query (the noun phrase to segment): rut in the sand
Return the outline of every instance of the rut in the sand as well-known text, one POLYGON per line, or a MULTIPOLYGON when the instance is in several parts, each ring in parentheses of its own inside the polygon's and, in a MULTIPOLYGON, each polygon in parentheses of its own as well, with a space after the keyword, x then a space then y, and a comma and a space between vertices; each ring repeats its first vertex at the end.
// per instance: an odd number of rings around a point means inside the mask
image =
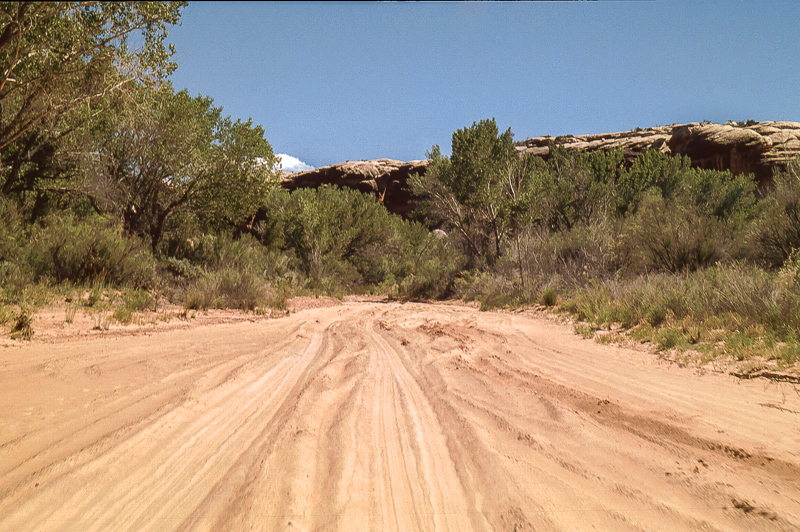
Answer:
POLYGON ((580 339, 562 325, 511 313, 483 313, 463 306, 360 302, 301 311, 286 318, 167 331, 158 334, 32 344, 3 350, 0 381, 0 530, 798 530, 800 524, 800 399, 790 383, 743 381, 666 364, 648 353, 606 346, 580 339))

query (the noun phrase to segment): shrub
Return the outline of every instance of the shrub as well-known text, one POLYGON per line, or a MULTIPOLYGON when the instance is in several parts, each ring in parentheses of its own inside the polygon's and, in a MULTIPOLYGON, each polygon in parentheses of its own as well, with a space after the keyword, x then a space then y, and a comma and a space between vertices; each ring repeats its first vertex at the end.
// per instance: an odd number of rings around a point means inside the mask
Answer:
POLYGON ((125 307, 135 311, 155 310, 156 302, 152 295, 145 290, 139 289, 127 290, 123 295, 124 305, 125 307))
POLYGON ((577 288, 595 280, 612 277, 628 268, 630 251, 625 247, 631 244, 620 234, 617 221, 606 218, 596 220, 589 224, 579 224, 568 230, 552 232, 543 227, 529 227, 520 232, 514 244, 493 269, 498 274, 510 280, 509 287, 514 290, 524 299, 538 299, 542 290, 549 288, 560 290, 577 288))
POLYGON ((542 294, 542 302, 545 306, 550 307, 554 306, 557 303, 558 295, 555 289, 551 288, 547 288, 542 294))
POLYGON ((374 246, 372 253, 375 258, 381 257, 373 263, 381 265, 376 281, 383 283, 390 282, 396 286, 397 296, 411 298, 431 298, 436 299, 449 296, 452 292, 456 277, 465 265, 465 258, 454 244, 449 236, 441 232, 431 232, 422 223, 405 221, 398 217, 391 217, 392 236, 387 245, 374 246))
POLYGON ((14 202, 0 196, 0 301, 16 302, 32 281, 32 274, 25 260, 29 252, 29 229, 24 222, 14 202))
POLYGON ((588 154, 568 151, 564 148, 550 143, 550 157, 545 168, 534 169, 532 179, 534 201, 532 207, 542 214, 541 222, 552 231, 569 230, 580 224, 589 225, 599 218, 604 218, 608 214, 613 202, 612 192, 613 182, 620 170, 621 155, 618 151, 607 154, 588 154))
POLYGON ((666 310, 662 305, 654 304, 647 309, 645 313, 645 318, 647 322, 653 327, 657 327, 661 325, 665 322, 667 318, 667 314, 666 310))
POLYGON ((113 318, 118 322, 124 324, 128 324, 132 322, 134 313, 132 309, 126 306, 120 306, 115 308, 113 314, 113 318))
POLYGON ((631 237, 638 243, 643 252, 641 268, 650 269, 658 269, 674 272, 697 269, 730 258, 730 247, 733 241, 732 229, 728 224, 713 217, 704 216, 697 207, 682 201, 666 201, 656 189, 652 189, 642 200, 639 210, 631 222, 631 237))
POLYGON ((188 310, 204 310, 210 308, 232 308, 251 311, 265 304, 268 296, 265 281, 248 271, 242 271, 230 268, 224 268, 220 270, 207 272, 185 290, 184 307, 188 310))
POLYGON ((178 254, 165 260, 165 266, 174 272, 177 276, 189 278, 197 277, 199 273, 198 268, 220 269, 227 267, 260 270, 263 266, 263 261, 267 252, 264 248, 256 239, 249 235, 244 235, 236 240, 225 234, 205 233, 199 233, 185 243, 178 254))
POLYGON ((5 262, 0 262, 0 302, 14 303, 18 302, 22 298, 24 293, 32 286, 33 281, 32 274, 24 263, 7 261, 5 262))
POLYGON ((0 264, 13 262, 19 259, 25 252, 26 243, 27 239, 24 230, 25 226, 16 206, 12 201, 0 196, 0 264))
POLYGON ((324 186, 317 189, 300 189, 288 194, 276 195, 266 224, 269 228, 264 238, 293 255, 297 266, 315 287, 353 286, 361 281, 365 276, 374 281, 376 270, 380 269, 380 254, 374 250, 384 251, 392 236, 391 214, 373 197, 354 190, 324 186))
POLYGON ((763 202, 761 215, 758 220, 756 231, 756 240, 759 245, 758 256, 774 267, 779 267, 787 260, 794 250, 800 249, 800 156, 788 164, 786 171, 776 172, 772 189, 770 194, 763 202))
POLYGON ((800 266, 793 260, 777 274, 767 272, 755 266, 739 263, 710 267, 702 271, 680 274, 657 274, 643 275, 629 280, 611 279, 580 289, 562 307, 578 318, 598 325, 618 323, 625 328, 642 326, 656 329, 678 323, 693 327, 738 331, 745 335, 756 334, 751 331, 765 331, 782 341, 792 341, 800 325, 800 285, 797 281, 800 270, 800 266))
POLYGON ((668 350, 678 346, 681 340, 681 335, 677 330, 673 329, 664 329, 658 336, 657 342, 658 346, 661 350, 668 350))
POLYGON ((173 257, 167 257, 159 263, 159 268, 161 275, 168 275, 176 280, 195 280, 203 274, 203 269, 199 266, 194 264, 187 259, 180 259, 173 257))
POLYGON ((755 215, 755 182, 751 175, 734 176, 728 172, 718 172, 707 170, 692 169, 681 172, 682 179, 673 188, 669 196, 659 188, 652 188, 642 196, 637 214, 630 218, 631 235, 644 251, 644 267, 648 269, 656 268, 674 272, 697 269, 721 261, 728 261, 742 257, 747 253, 749 226, 755 215))
POLYGON ((615 189, 616 205, 616 211, 618 215, 634 214, 638 211, 640 203, 646 192, 654 187, 659 189, 663 197, 671 198, 681 183, 685 181, 687 175, 692 171, 689 157, 672 157, 654 149, 648 149, 637 157, 630 169, 619 176, 615 189))
POLYGON ((29 262, 36 278, 50 277, 60 282, 69 281, 81 283, 103 280, 116 285, 128 285, 138 287, 151 287, 156 283, 155 261, 148 249, 140 240, 123 235, 121 229, 103 218, 94 216, 82 220, 63 212, 60 216, 50 217, 45 220, 44 227, 37 231, 29 258, 29 262))
POLYGON ((34 333, 32 326, 33 324, 32 312, 29 310, 23 307, 12 320, 13 322, 10 333, 12 339, 30 340, 34 333))

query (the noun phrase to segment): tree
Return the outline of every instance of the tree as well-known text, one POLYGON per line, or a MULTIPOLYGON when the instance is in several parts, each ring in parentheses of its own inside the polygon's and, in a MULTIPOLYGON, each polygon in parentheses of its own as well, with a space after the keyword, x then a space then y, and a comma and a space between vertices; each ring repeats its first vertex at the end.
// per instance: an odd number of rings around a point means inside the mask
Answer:
POLYGON ((269 143, 265 140, 263 127, 252 124, 252 119, 232 121, 229 117, 219 118, 214 127, 214 138, 206 160, 208 170, 196 192, 193 207, 205 226, 217 231, 241 227, 244 223, 252 220, 258 209, 264 205, 265 198, 270 190, 278 185, 280 172, 277 159, 269 143))
POLYGON ((635 214, 646 192, 653 187, 658 187, 663 197, 668 199, 673 197, 679 190, 680 184, 686 181, 692 172, 691 161, 687 156, 670 156, 652 148, 646 150, 637 157, 630 169, 619 176, 616 188, 616 213, 621 216, 635 214))
POLYGON ((293 250, 304 273, 318 283, 323 282, 328 277, 337 276, 340 283, 347 278, 349 269, 355 268, 361 276, 370 266, 363 254, 368 248, 378 245, 385 246, 391 232, 391 215, 374 197, 355 190, 324 186, 316 189, 297 189, 290 194, 284 193, 278 196, 273 214, 279 218, 279 224, 284 247, 293 250))
POLYGON ((496 123, 494 119, 480 122, 454 132, 452 139, 452 154, 450 158, 443 157, 437 145, 427 154, 430 162, 424 175, 413 177, 410 181, 411 192, 422 198, 420 208, 425 216, 445 225, 460 235, 467 252, 474 259, 479 257, 493 264, 501 254, 511 227, 511 214, 519 211, 512 206, 522 200, 527 178, 516 152, 511 129, 499 135, 496 123))
POLYGON ((164 44, 168 26, 177 24, 184 2, 1 2, 0 7, 0 192, 5 195, 36 191, 38 202, 42 197, 40 181, 64 177, 66 169, 59 165, 54 155, 61 139, 83 125, 93 115, 98 103, 110 95, 132 86, 134 82, 157 82, 163 80, 176 66, 168 60, 174 50, 164 44))
POLYGON ((759 255, 774 267, 783 266, 786 261, 795 256, 800 248, 800 155, 790 162, 784 170, 776 170, 771 188, 767 197, 762 201, 761 210, 756 230, 756 240, 759 245, 759 255))
POLYGON ((752 221, 756 215, 755 180, 752 174, 733 175, 730 171, 719 171, 687 167, 686 171, 674 172, 684 164, 677 156, 671 165, 664 155, 663 164, 649 167, 659 169, 652 177, 656 185, 648 189, 636 199, 637 210, 628 216, 630 233, 649 262, 648 266, 672 271, 695 270, 718 262, 742 258, 750 254, 750 236, 753 232, 752 221))
POLYGON ((612 192, 614 181, 622 171, 622 152, 612 152, 607 154, 600 152, 590 154, 567 150, 562 146, 550 143, 549 150, 550 154, 546 164, 539 164, 533 169, 532 186, 536 200, 532 206, 536 215, 534 220, 552 232, 569 231, 578 225, 585 224, 604 217, 609 212, 609 206, 612 202, 612 192))
POLYGON ((217 230, 236 227, 255 213, 278 176, 277 160, 260 126, 222 116, 222 109, 214 106, 211 97, 190 97, 187 91, 173 92, 169 85, 156 91, 141 86, 116 102, 81 142, 79 166, 83 181, 78 186, 98 212, 119 216, 123 221, 126 232, 148 238, 155 253, 170 222, 180 213, 192 213, 209 229, 217 230))

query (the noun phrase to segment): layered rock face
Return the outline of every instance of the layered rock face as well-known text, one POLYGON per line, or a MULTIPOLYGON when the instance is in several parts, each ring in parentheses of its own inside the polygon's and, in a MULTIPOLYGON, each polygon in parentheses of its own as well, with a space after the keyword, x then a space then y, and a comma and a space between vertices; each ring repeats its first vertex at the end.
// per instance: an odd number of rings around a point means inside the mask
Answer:
POLYGON ((406 185, 409 177, 414 174, 424 174, 428 164, 428 160, 420 160, 405 162, 389 159, 379 159, 370 161, 347 162, 328 166, 309 171, 285 175, 281 185, 290 191, 299 188, 315 188, 325 185, 334 185, 351 188, 364 192, 374 194, 392 213, 408 216, 415 207, 414 197, 407 189, 406 185))
POLYGON ((553 142, 567 149, 588 152, 603 151, 621 148, 627 160, 631 162, 646 149, 653 148, 668 154, 689 156, 693 166, 723 171, 730 170, 734 173, 753 173, 761 183, 771 180, 774 168, 784 167, 791 160, 800 154, 800 122, 763 122, 747 125, 730 122, 725 124, 693 123, 682 125, 663 126, 634 131, 591 135, 531 138, 518 143, 517 150, 522 153, 531 153, 547 158, 549 154, 549 143, 553 142))

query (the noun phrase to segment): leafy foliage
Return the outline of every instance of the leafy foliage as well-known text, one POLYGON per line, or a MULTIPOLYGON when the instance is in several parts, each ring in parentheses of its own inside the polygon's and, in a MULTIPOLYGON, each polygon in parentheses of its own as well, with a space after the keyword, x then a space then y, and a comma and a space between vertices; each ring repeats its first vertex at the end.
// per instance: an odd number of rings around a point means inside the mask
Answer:
POLYGON ((465 266, 464 256, 453 246, 449 237, 441 231, 430 232, 422 223, 402 220, 398 217, 391 217, 392 235, 386 243, 375 245, 365 254, 369 264, 373 265, 373 270, 364 274, 364 280, 386 287, 389 294, 404 298, 441 298, 451 295, 458 275, 465 266))
POLYGON ((242 271, 231 268, 223 268, 218 270, 205 272, 199 279, 187 288, 184 300, 184 305, 187 310, 205 310, 209 308, 233 308, 243 310, 252 311, 265 304, 267 297, 267 289, 263 279, 249 271, 242 271))
POLYGON ((173 50, 164 43, 168 27, 178 22, 184 2, 2 2, 0 6, 0 124, 0 192, 5 195, 13 194, 22 199, 31 195, 35 214, 48 200, 48 189, 60 187, 58 182, 69 173, 56 156, 61 140, 91 120, 94 106, 112 94, 128 90, 133 81, 160 82, 176 67, 169 60, 173 50), (133 46, 134 39, 142 44, 133 46))
POLYGON ((0 196, 0 233, 0 264, 14 260, 18 258, 25 243, 26 237, 22 218, 15 204, 0 196))
POLYGON ((569 230, 576 225, 588 223, 597 218, 605 216, 608 211, 611 199, 608 179, 613 170, 605 167, 614 160, 608 161, 604 154, 585 154, 569 152, 565 148, 550 144, 550 157, 545 168, 534 174, 534 186, 539 189, 537 196, 540 200, 538 207, 541 213, 542 220, 551 231, 569 230))
POLYGON ((800 250, 800 157, 790 163, 785 171, 776 172, 771 193, 764 201, 756 234, 756 239, 761 250, 760 257, 766 260, 771 266, 781 266, 796 250, 800 250))
POLYGON ((678 189, 680 185, 693 171, 688 157, 678 156, 670 156, 650 148, 637 157, 632 166, 628 171, 621 173, 616 183, 616 211, 618 215, 635 214, 638 210, 639 204, 647 191, 655 187, 659 189, 663 198, 671 199, 678 189))
POLYGON ((502 253, 512 224, 512 213, 519 213, 515 206, 524 196, 524 167, 517 156, 511 131, 500 134, 493 118, 454 132, 452 140, 452 154, 450 158, 443 157, 438 146, 434 146, 428 156, 430 162, 424 176, 416 176, 410 180, 410 187, 413 193, 422 198, 420 205, 421 212, 430 220, 441 223, 449 230, 455 231, 460 237, 466 252, 473 259, 483 259, 493 264, 502 253))
POLYGON ((747 249, 748 226, 755 215, 755 182, 751 176, 734 176, 729 173, 690 168, 681 180, 671 187, 671 198, 666 196, 660 187, 653 187, 640 197, 636 214, 631 217, 632 234, 645 252, 645 267, 660 268, 675 272, 687 269, 692 270, 719 262, 743 257, 747 249))
POLYGON ((45 225, 35 233, 28 260, 33 274, 38 280, 47 277, 59 282, 69 281, 78 282, 106 281, 119 285, 129 285, 147 288, 155 285, 155 261, 139 239, 125 237, 119 227, 98 216, 93 216, 81 221, 67 213, 58 216, 53 216, 45 220, 45 225))
POLYGON ((274 214, 277 218, 271 238, 279 240, 284 248, 293 250, 303 273, 318 284, 335 275, 345 283, 355 281, 370 267, 365 262, 364 252, 371 246, 387 240, 390 229, 390 216, 383 206, 374 198, 354 190, 322 187, 317 189, 301 189, 292 193, 276 194, 273 198, 274 214))
POLYGON ((156 251, 171 222, 181 213, 194 212, 205 227, 214 231, 236 227, 256 211, 277 179, 276 159, 261 127, 221 116, 221 108, 214 107, 211 98, 199 96, 192 98, 185 90, 175 93, 167 86, 157 92, 143 88, 110 109, 106 120, 85 140, 79 165, 85 178, 81 188, 98 212, 111 214, 122 219, 127 233, 150 239, 152 249, 156 251))

